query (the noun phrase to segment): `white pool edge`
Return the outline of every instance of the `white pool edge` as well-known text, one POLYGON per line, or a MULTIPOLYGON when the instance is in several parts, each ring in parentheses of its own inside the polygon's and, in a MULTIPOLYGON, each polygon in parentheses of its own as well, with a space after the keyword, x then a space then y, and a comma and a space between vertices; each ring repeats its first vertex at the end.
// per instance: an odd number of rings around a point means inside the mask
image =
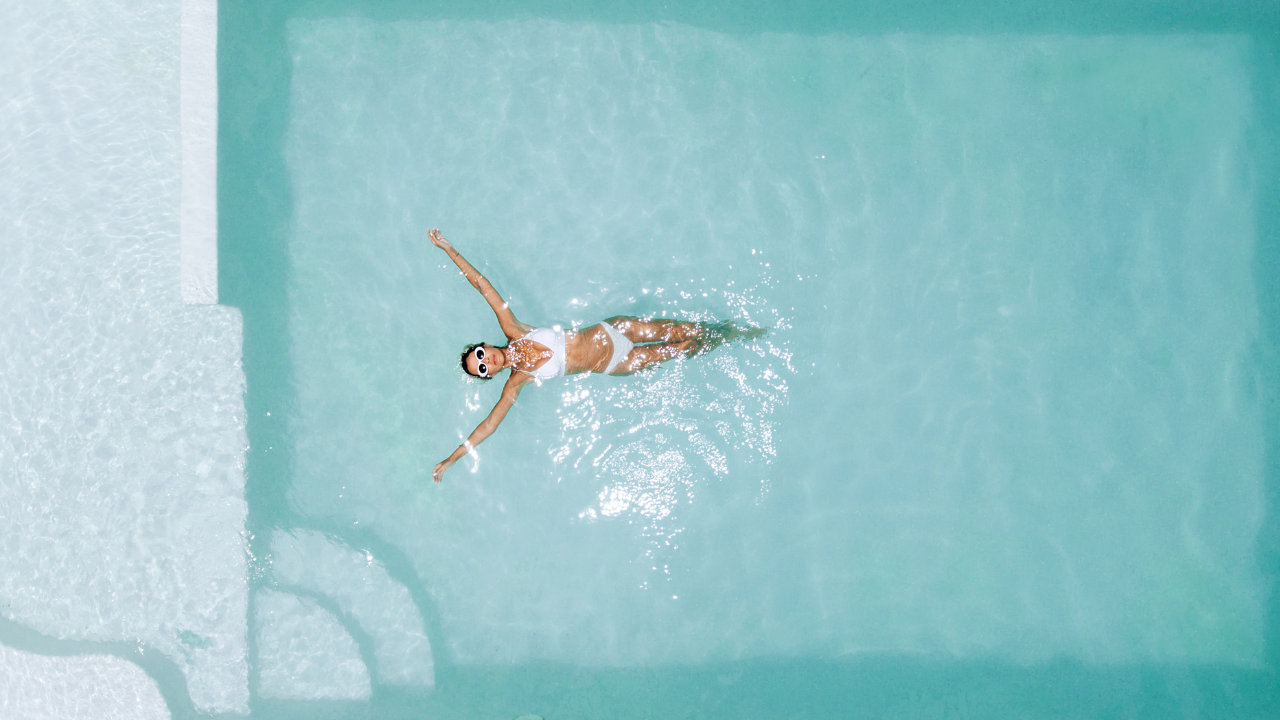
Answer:
POLYGON ((217 232, 217 0, 182 0, 180 54, 180 120, 182 160, 180 233, 181 243, 181 292, 185 304, 216 304, 218 299, 217 232))

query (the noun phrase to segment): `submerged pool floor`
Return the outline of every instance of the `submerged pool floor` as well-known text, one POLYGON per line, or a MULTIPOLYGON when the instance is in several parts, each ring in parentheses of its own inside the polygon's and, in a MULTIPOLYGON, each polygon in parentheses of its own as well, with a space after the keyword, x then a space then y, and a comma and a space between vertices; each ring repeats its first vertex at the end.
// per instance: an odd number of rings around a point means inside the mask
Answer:
POLYGON ((433 20, 298 16, 278 25, 276 67, 222 79, 230 102, 275 87, 273 106, 223 115, 223 179, 223 299, 245 312, 250 454, 248 495, 254 554, 250 624, 254 716, 378 711, 408 717, 614 717, 835 716, 860 707, 878 717, 1167 717, 1170 713, 1249 718, 1269 706, 1270 577, 1259 542, 1268 522, 1269 286, 1257 283, 1266 159, 1257 153, 1259 45, 1245 34, 951 35, 729 32, 692 25, 515 19, 433 20), (527 389, 499 432, 434 486, 429 473, 488 412, 501 387, 466 380, 456 366, 465 343, 502 337, 483 301, 425 236, 439 226, 530 324, 585 325, 619 313, 769 326, 769 336, 628 378, 578 376, 527 389))

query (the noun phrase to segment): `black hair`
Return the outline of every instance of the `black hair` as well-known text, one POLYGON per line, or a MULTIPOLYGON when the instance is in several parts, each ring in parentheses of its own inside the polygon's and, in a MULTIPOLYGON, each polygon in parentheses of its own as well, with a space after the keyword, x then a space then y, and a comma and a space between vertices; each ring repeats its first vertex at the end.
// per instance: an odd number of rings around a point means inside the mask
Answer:
POLYGON ((476 348, 481 347, 485 343, 476 343, 466 347, 462 353, 460 359, 462 368, 467 375, 483 380, 487 380, 492 379, 492 375, 487 377, 478 375, 470 371, 467 364, 468 356, 472 354, 476 348))

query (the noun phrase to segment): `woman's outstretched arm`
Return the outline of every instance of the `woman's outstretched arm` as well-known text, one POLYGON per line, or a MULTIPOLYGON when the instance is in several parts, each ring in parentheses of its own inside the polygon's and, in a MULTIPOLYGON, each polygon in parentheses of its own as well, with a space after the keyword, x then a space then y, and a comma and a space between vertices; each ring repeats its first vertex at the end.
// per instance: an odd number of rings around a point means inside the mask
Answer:
POLYGON ((442 481, 444 472, 471 449, 477 446, 494 432, 514 403, 522 387, 532 380, 531 376, 513 371, 507 380, 499 400, 484 421, 480 423, 467 439, 447 458, 435 466, 433 473, 433 480, 438 483, 442 481))
POLYGON ((428 234, 432 243, 443 250, 458 266, 468 281, 481 293, 495 313, 505 335, 510 339, 515 339, 531 331, 532 327, 519 322, 489 281, 455 250, 449 241, 445 239, 437 229, 433 228, 428 234))

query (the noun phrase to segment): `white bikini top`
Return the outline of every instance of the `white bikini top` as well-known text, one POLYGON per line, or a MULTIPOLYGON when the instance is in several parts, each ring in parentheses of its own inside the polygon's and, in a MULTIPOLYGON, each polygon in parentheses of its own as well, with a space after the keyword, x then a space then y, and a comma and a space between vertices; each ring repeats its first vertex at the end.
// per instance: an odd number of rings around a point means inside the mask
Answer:
POLYGON ((566 363, 565 333, 559 326, 546 328, 535 328, 519 339, 529 339, 546 347, 552 351, 553 356, 533 371, 525 371, 539 381, 551 379, 565 375, 566 363))

